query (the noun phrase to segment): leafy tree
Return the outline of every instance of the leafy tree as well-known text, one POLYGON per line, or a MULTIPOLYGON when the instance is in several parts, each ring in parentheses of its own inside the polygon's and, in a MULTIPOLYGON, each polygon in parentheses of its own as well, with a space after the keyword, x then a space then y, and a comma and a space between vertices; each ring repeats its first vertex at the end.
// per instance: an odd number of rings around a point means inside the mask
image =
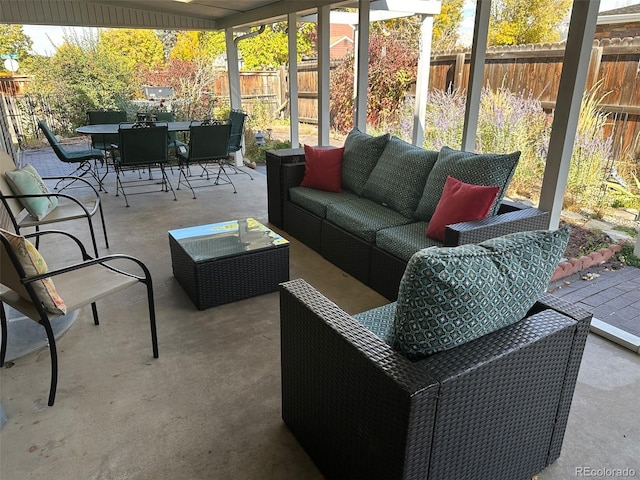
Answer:
MULTIPOLYGON (((243 69, 248 70, 273 69, 288 62, 288 40, 287 27, 286 23, 276 23, 266 27, 264 32, 256 36, 244 39, 238 43, 238 49, 244 64, 243 69)), ((297 56, 298 60, 312 52, 313 46, 311 39, 311 32, 316 29, 314 24, 305 23, 297 27, 297 56)))
POLYGON ((186 61, 192 61, 199 56, 199 52, 203 49, 200 44, 198 32, 196 31, 189 31, 183 32, 181 31, 177 33, 175 44, 171 50, 169 57, 171 59, 176 59, 186 61))
MULTIPOLYGON (((30 37, 24 33, 22 25, 8 24, 0 24, 0 54, 4 55, 9 54, 17 54, 20 64, 31 55, 32 45, 33 43, 30 37)), ((7 71, 4 67, 4 60, 0 64, 0 71, 7 71)))
POLYGON ((459 29, 463 19, 463 10, 464 0, 443 0, 441 6, 441 13, 434 17, 433 38, 432 50, 436 51, 449 50, 454 48, 459 40, 459 29))
POLYGON ((149 66, 149 67, 160 64, 164 61, 164 50, 163 45, 159 38, 153 30, 131 29, 114 29, 103 30, 99 35, 98 50, 101 55, 112 57, 117 57, 130 69, 134 69, 141 65, 149 66))
POLYGON ((488 36, 488 45, 511 45, 555 42, 560 40, 560 25, 566 17, 572 4, 572 0, 495 0, 491 3, 490 22, 488 36))
POLYGON ((42 57, 39 62, 34 62, 33 78, 28 91, 46 96, 54 103, 57 114, 68 117, 72 126, 84 124, 86 120, 86 110, 93 108, 120 108, 140 91, 140 86, 131 63, 123 61, 120 56, 99 46, 99 36, 86 35, 82 37, 69 35, 51 58, 42 57))

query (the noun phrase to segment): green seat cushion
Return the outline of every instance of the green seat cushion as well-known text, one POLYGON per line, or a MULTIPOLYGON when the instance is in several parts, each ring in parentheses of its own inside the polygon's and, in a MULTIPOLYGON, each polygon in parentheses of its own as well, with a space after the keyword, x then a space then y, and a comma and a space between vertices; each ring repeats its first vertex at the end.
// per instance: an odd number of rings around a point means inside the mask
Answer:
POLYGON ((410 222, 410 218, 404 217, 395 211, 364 198, 359 198, 352 201, 332 204, 327 206, 326 211, 326 219, 331 222, 354 235, 359 237, 371 243, 375 243, 376 232, 381 229, 410 222))
POLYGON ((436 247, 420 250, 410 259, 400 285, 392 337, 392 346, 412 359, 419 359, 436 352, 452 348, 519 321, 545 291, 566 247, 570 229, 563 228, 555 231, 520 232, 492 239, 477 245, 466 245, 455 247, 436 247))
POLYGON ((440 200, 447 177, 451 176, 458 180, 469 184, 487 186, 499 186, 500 190, 488 216, 496 215, 508 185, 515 171, 520 155, 520 151, 508 154, 477 154, 470 152, 455 150, 445 146, 440 150, 437 160, 426 181, 423 193, 413 217, 417 220, 429 221, 433 215, 439 200, 440 200))
POLYGON ((408 143, 394 136, 388 142, 363 188, 362 196, 395 210, 407 217, 412 216, 422 195, 427 178, 437 160, 438 152, 423 149, 408 143))
POLYGON ((391 339, 390 335, 393 326, 396 308, 396 302, 394 302, 354 315, 355 319, 366 328, 385 342, 391 345, 391 339))
POLYGON ((377 137, 373 137, 354 128, 348 135, 345 140, 341 175, 342 187, 355 193, 361 195, 364 186, 380 157, 390 137, 388 133, 377 137))
POLYGON ((442 246, 441 242, 425 236, 425 233, 428 223, 423 221, 382 229, 377 232, 375 242, 377 247, 407 262, 413 254, 422 249, 435 246, 442 246))
POLYGON ((326 207, 331 204, 358 199, 359 197, 352 192, 344 191, 339 193, 326 191, 305 187, 294 187, 289 190, 289 197, 291 202, 309 211, 322 218, 326 218, 326 207))

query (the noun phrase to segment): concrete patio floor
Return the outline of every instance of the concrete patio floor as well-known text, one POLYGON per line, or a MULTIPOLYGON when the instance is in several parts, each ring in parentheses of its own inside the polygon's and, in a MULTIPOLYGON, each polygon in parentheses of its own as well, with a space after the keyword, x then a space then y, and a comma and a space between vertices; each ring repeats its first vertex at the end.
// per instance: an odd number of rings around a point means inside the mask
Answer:
MULTIPOLYGON (((0 432, 0 479, 9 480, 32 478, 61 479, 318 479, 322 477, 280 419, 279 308, 277 292, 198 312, 172 275, 167 230, 251 216, 267 223, 266 175, 259 170, 251 170, 254 180, 245 175, 233 176, 238 193, 226 186, 199 189, 196 201, 184 188, 177 192, 178 200, 163 192, 130 197, 131 208, 126 208, 122 197, 115 197, 113 179, 109 176, 109 193, 103 196, 111 248, 106 251, 100 232, 97 239, 102 253, 125 253, 138 257, 150 268, 154 282, 160 358, 152 359, 144 286, 132 288, 98 302, 101 326, 93 326, 90 309, 83 309, 72 327, 59 340, 59 382, 55 406, 46 406, 50 375, 49 351, 44 349, 15 360, 13 366, 0 370, 0 400, 9 419, 0 432)), ((640 477, 640 416, 636 410, 640 393, 640 356, 592 333, 586 347, 560 459, 538 475, 538 480, 581 478, 613 478, 614 469, 627 469, 640 477)), ((351 314, 387 303, 386 299, 324 260, 316 253, 291 237, 290 278, 303 278, 351 314)), ((40 248, 52 267, 70 259, 70 252, 57 244, 45 243, 40 248)), ((78 221, 61 225, 89 242, 85 224, 78 221)), ((171 180, 177 184, 177 171, 171 180)))

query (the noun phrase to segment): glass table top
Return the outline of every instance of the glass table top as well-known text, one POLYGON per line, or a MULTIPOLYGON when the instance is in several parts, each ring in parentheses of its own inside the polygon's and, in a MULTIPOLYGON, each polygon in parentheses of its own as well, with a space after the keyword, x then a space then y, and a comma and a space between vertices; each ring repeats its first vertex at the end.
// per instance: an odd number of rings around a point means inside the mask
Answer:
POLYGON ((195 262, 199 262, 209 260, 233 256, 248 252, 283 246, 290 242, 253 218, 243 219, 171 230, 168 233, 185 251, 195 262))

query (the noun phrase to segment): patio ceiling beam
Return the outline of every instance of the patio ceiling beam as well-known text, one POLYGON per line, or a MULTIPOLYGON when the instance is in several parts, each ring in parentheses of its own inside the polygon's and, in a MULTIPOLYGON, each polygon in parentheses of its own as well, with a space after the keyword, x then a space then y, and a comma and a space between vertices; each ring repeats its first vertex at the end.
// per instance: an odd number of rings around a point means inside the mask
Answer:
POLYGON ((550 229, 558 229, 565 192, 583 94, 586 82, 593 40, 595 32, 600 0, 587 1, 574 1, 571 16, 556 104, 541 192, 539 207, 544 210, 550 212, 550 229))
POLYGON ((128 6, 107 2, 93 2, 77 0, 1 0, 0 23, 15 24, 48 25, 103 27, 191 30, 211 30, 219 28, 215 20, 194 16, 182 15, 165 11, 160 8, 149 9, 135 8, 133 2, 128 6))
POLYGON ((219 28, 237 27, 247 25, 254 25, 258 23, 267 23, 284 19, 289 14, 293 12, 299 12, 299 14, 312 13, 321 7, 333 5, 338 6, 347 3, 334 0, 316 0, 312 1, 306 0, 283 0, 276 1, 262 7, 256 8, 250 11, 228 16, 218 20, 218 24, 219 28))

